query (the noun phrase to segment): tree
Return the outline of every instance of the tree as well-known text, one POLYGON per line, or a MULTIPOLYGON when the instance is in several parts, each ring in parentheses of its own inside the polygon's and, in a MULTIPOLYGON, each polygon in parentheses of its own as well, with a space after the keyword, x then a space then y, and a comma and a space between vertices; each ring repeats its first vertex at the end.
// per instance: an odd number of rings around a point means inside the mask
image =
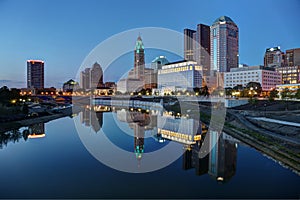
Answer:
MULTIPOLYGON (((10 90, 9 90, 7 86, 2 86, 4 87, 0 88, 0 102, 6 105, 10 105, 11 104, 11 100, 21 99, 19 98, 21 98, 20 94, 20 90, 15 88, 14 88, 10 90)), ((18 101, 17 102, 18 104, 18 101)))
POLYGON ((226 96, 231 96, 233 91, 233 90, 230 86, 229 88, 225 88, 225 92, 226 96))
POLYGON ((212 93, 212 95, 219 96, 223 96, 224 94, 224 89, 220 86, 216 88, 212 93))
POLYGON ((152 89, 148 88, 146 90, 146 95, 152 95, 152 89))
POLYGON ((113 94, 113 90, 111 89, 109 89, 107 93, 109 94, 107 95, 112 95, 113 94))
POLYGON ((295 98, 298 99, 300 99, 300 89, 298 89, 295 94, 295 98))
POLYGON ((15 88, 12 88, 10 91, 10 98, 16 99, 20 97, 20 90, 15 88))
POLYGON ((250 90, 250 95, 253 96, 257 96, 261 94, 262 90, 261 84, 258 82, 250 82, 246 85, 246 89, 249 90, 250 90), (253 91, 253 95, 252 93, 253 91))
POLYGON ((117 92, 116 90, 115 95, 122 95, 122 92, 118 91, 117 92))
POLYGON ((0 102, 1 102, 5 104, 7 104, 9 101, 9 97, 10 93, 8 87, 6 86, 2 86, 4 87, 0 88, 0 102))
POLYGON ((205 84, 205 86, 201 88, 202 92, 203 97, 204 96, 208 96, 207 97, 211 94, 209 94, 209 90, 207 86, 205 84))
POLYGON ((287 99, 285 98, 289 97, 290 93, 290 90, 287 88, 284 88, 282 92, 280 93, 281 95, 281 99, 287 99))
POLYGON ((278 93, 280 93, 275 89, 274 89, 270 91, 269 97, 269 101, 274 101, 276 97, 277 98, 278 97, 278 93))
POLYGON ((234 85, 233 90, 237 91, 241 91, 244 90, 244 87, 240 84, 235 86, 234 85))
POLYGON ((201 93, 201 88, 197 87, 196 87, 194 88, 193 89, 194 93, 200 95, 201 93))

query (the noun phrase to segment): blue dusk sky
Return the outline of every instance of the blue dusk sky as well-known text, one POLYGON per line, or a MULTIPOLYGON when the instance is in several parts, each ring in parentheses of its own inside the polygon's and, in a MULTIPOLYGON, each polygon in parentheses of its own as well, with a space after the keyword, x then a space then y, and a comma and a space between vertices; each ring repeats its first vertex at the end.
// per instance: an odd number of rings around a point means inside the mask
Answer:
MULTIPOLYGON (((195 29, 198 23, 210 25, 219 17, 225 15, 230 17, 239 26, 239 47, 240 63, 251 65, 263 64, 263 56, 266 48, 280 45, 282 50, 300 47, 300 11, 300 0, 294 0, 221 0, 191 0, 187 1, 163 0, 140 1, 136 0, 33 0, 0 0, 0 81, 0 87, 4 85, 11 87, 26 87, 26 59, 41 59, 45 61, 45 86, 61 87, 63 82, 75 77, 79 68, 88 54, 99 44, 114 35, 131 29, 147 27, 160 27, 182 32, 184 28, 195 29)), ((128 70, 133 64, 133 54, 129 53, 120 57, 119 61, 114 62, 116 71, 128 70)), ((158 51, 148 51, 145 62, 149 62, 162 53, 158 51)), ((174 61, 182 56, 168 54, 169 61, 174 61)), ((117 77, 105 75, 104 81, 114 81, 117 77)), ((138 35, 132 39, 132 49, 133 49, 138 35)), ((146 49, 147 47, 146 39, 142 35, 146 49)))

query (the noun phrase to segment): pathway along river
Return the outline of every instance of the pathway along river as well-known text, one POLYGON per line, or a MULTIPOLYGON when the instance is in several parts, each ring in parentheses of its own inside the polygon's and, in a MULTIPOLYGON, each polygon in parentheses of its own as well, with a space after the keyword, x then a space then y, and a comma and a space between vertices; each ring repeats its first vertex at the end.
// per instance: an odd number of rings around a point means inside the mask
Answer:
MULTIPOLYGON (((95 140, 103 134, 115 145, 129 152, 132 158, 127 160, 133 161, 137 167, 142 167, 147 158, 144 154, 163 148, 170 143, 181 141, 175 133, 201 135, 201 138, 209 137, 211 141, 217 137, 216 133, 211 133, 203 126, 194 120, 187 118, 176 118, 165 113, 158 113, 150 111, 115 109, 111 112, 92 112, 87 108, 73 119, 69 117, 54 120, 45 124, 41 123, 11 131, 1 135, 0 163, 0 198, 295 198, 299 198, 300 176, 259 152, 224 133, 220 134, 219 141, 213 150, 203 158, 199 159, 198 155, 202 140, 198 141, 194 144, 180 144, 179 147, 182 151, 183 155, 166 167, 149 173, 128 173, 115 170, 101 163, 85 148, 75 127, 74 120, 78 121, 81 128, 85 130, 85 137, 95 140), (167 139, 169 133, 173 133, 173 141, 167 139), (185 124, 179 128, 179 122, 185 124)), ((109 153, 111 149, 107 148, 104 152, 109 153)))

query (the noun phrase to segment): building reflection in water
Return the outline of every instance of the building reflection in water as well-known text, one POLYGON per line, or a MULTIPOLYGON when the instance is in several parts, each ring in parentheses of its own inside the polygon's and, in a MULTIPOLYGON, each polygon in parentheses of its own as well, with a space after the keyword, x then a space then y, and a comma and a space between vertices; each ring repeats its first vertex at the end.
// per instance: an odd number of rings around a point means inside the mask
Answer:
POLYGON ((199 155, 200 151, 202 151, 205 149, 201 149, 204 140, 198 141, 195 145, 190 145, 184 149, 186 149, 183 155, 183 169, 186 170, 193 168, 195 168, 196 175, 202 175, 207 173, 214 179, 218 181, 223 182, 230 180, 234 176, 236 171, 237 153, 237 147, 238 141, 230 136, 224 133, 219 133, 215 131, 209 131, 205 137, 208 137, 209 147, 211 151, 207 153, 204 157, 200 158, 199 155))
POLYGON ((0 133, 0 149, 3 149, 4 146, 7 146, 8 143, 13 143, 20 142, 23 137, 24 141, 27 141, 28 138, 32 139, 37 138, 41 138, 45 137, 45 124, 43 123, 37 123, 39 124, 34 124, 27 127, 23 127, 19 129, 16 129, 12 130, 2 133, 0 133))
POLYGON ((37 123, 39 124, 30 125, 28 128, 28 138, 32 139, 37 138, 41 138, 45 137, 45 124, 43 123, 37 123))
POLYGON ((110 112, 111 110, 111 108, 107 106, 97 105, 86 105, 85 107, 84 105, 82 112, 80 113, 80 117, 81 123, 88 127, 91 127, 95 133, 99 132, 101 129, 103 125, 103 112, 110 112))
POLYGON ((153 135, 153 131, 155 131, 157 126, 157 115, 153 112, 151 115, 149 110, 143 110, 139 108, 135 109, 130 107, 129 111, 125 110, 126 109, 116 110, 118 120, 124 122, 128 123, 129 127, 133 129, 134 137, 134 145, 133 149, 137 159, 138 159, 140 165, 140 161, 144 152, 144 146, 145 134, 149 135, 153 135))
POLYGON ((138 161, 138 165, 140 165, 143 153, 145 152, 145 136, 154 138, 158 142, 172 141, 183 144, 182 166, 184 170, 194 169, 196 175, 202 175, 206 174, 210 175, 213 179, 221 182, 225 182, 229 180, 234 176, 236 171, 237 151, 237 145, 239 141, 226 134, 210 130, 200 121, 189 117, 190 116, 183 116, 179 113, 167 112, 168 111, 163 112, 154 110, 146 110, 139 108, 132 108, 126 109, 113 107, 112 109, 107 106, 100 106, 96 107, 86 106, 81 115, 81 122, 86 126, 91 126, 96 133, 101 129, 103 122, 103 112, 115 112, 119 121, 126 122, 133 131, 134 142, 133 151, 138 161), (205 146, 209 147, 209 149, 201 148, 205 146), (204 145, 204 140, 209 144, 204 145), (205 156, 200 156, 201 154, 205 156))

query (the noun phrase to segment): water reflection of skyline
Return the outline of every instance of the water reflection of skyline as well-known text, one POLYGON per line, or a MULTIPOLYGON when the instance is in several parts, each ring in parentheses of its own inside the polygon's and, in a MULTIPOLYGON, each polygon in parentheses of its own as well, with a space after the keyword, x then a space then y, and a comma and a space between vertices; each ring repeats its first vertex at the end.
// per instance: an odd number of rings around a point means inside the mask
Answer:
POLYGON ((26 141, 29 139, 31 139, 42 138, 46 136, 45 129, 45 123, 39 123, 31 125, 30 125, 26 127, 21 127, 23 128, 11 130, 0 134, 0 149, 2 149, 10 143, 16 143, 22 141, 22 138, 25 142, 26 141))
POLYGON ((86 126, 91 127, 97 134, 103 125, 103 112, 112 112, 116 114, 118 121, 127 123, 129 127, 133 130, 134 144, 133 151, 135 154, 139 166, 146 148, 145 143, 145 138, 150 136, 155 140, 160 143, 171 141, 183 144, 182 166, 183 170, 195 170, 195 174, 199 176, 207 174, 217 181, 224 182, 229 180, 235 175, 236 169, 238 141, 225 133, 220 133, 212 130, 208 131, 208 129, 201 121, 185 116, 177 115, 173 113, 165 111, 165 112, 154 110, 144 110, 140 108, 130 108, 128 109, 97 105, 99 106, 86 106, 80 114, 81 123, 86 126), (206 139, 208 143, 207 147, 203 149, 204 139, 206 139), (206 156, 200 156, 200 153, 204 154, 206 156))

